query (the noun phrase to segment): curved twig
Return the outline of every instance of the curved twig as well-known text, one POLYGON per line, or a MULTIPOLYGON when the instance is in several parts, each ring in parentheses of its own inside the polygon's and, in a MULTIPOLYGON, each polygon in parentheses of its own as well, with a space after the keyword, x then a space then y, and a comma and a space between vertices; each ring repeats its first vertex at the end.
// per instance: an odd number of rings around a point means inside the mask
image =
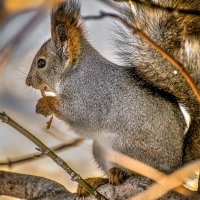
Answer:
MULTIPOLYGON (((16 165, 20 164, 34 160, 34 161, 38 159, 42 158, 45 156, 42 152, 41 154, 36 153, 38 154, 34 153, 36 154, 27 155, 23 157, 13 160, 9 160, 6 162, 0 162, 0 167, 2 167, 7 166, 11 168, 12 167, 16 165)), ((59 145, 52 148, 53 151, 56 152, 68 149, 74 147, 75 147, 81 144, 84 140, 82 139, 77 139, 69 143, 59 145)))

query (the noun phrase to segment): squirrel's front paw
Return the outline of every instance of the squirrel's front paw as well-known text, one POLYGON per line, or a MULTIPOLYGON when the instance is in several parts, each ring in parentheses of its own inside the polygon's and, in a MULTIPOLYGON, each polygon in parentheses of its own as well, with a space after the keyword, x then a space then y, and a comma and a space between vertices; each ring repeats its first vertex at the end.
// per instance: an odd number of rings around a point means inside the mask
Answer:
POLYGON ((38 102, 36 106, 36 113, 39 114, 40 114, 46 117, 54 114, 57 114, 56 107, 59 107, 60 105, 60 101, 58 97, 54 96, 45 96, 38 100, 38 102))
MULTIPOLYGON (((107 183, 108 183, 108 179, 107 178, 103 178, 98 177, 94 178, 89 178, 84 180, 94 189, 98 188, 98 187, 107 183)), ((80 197, 88 196, 90 194, 80 185, 78 185, 77 191, 77 195, 80 197)))
POLYGON ((119 185, 125 181, 128 176, 128 173, 126 172, 122 169, 117 167, 114 167, 110 169, 108 173, 109 183, 113 185, 119 185))

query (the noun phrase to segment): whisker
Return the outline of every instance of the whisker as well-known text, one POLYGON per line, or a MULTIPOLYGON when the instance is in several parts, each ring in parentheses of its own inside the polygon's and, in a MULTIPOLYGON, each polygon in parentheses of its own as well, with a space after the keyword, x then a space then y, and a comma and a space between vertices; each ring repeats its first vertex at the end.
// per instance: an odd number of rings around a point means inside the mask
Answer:
POLYGON ((14 68, 10 66, 7 67, 10 69, 15 70, 22 73, 23 74, 27 76, 28 74, 21 70, 17 68, 14 68))
POLYGON ((19 77, 15 78, 15 80, 24 80, 25 82, 25 77, 19 77))

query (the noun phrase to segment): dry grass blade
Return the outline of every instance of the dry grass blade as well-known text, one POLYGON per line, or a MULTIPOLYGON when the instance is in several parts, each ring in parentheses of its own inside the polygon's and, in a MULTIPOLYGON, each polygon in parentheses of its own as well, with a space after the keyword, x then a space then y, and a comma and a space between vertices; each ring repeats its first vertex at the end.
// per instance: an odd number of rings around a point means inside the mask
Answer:
POLYGON ((132 200, 144 200, 148 199, 149 200, 153 200, 157 199, 165 194, 171 190, 178 187, 183 184, 184 181, 190 176, 195 172, 193 171, 199 170, 200 168, 200 160, 193 162, 181 168, 170 175, 162 179, 149 188, 147 191, 141 193, 135 197, 129 199, 132 200))
POLYGON ((54 116, 52 115, 49 121, 46 122, 46 128, 47 130, 50 129, 53 119, 54 116))
MULTIPOLYGON (((117 164, 124 167, 125 168, 135 172, 151 179, 157 182, 158 182, 162 179, 166 178, 167 176, 163 173, 143 163, 118 152, 114 152, 116 151, 106 149, 104 154, 104 158, 109 161, 117 164)), ((185 188, 181 186, 182 187, 175 188, 175 191, 183 195, 188 196, 193 194, 192 192, 185 188)))

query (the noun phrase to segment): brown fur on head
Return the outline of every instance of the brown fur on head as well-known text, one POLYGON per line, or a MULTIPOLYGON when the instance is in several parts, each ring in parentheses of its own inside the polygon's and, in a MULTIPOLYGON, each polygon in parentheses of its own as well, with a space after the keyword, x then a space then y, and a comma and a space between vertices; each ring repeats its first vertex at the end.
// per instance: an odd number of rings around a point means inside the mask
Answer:
POLYGON ((79 58, 80 54, 80 45, 81 39, 83 35, 83 31, 80 22, 80 8, 79 1, 75 0, 65 0, 67 1, 62 1, 58 3, 57 4, 52 10, 51 19, 51 33, 52 39, 55 44, 55 45, 61 52, 59 53, 67 54, 69 58, 68 62, 70 63, 68 64, 73 64, 79 58), (66 51, 67 52, 62 52, 62 51, 66 51))
POLYGON ((77 63, 81 53, 81 41, 84 36, 83 30, 80 24, 80 6, 78 1, 74 0, 68 0, 66 1, 61 1, 55 5, 56 6, 52 9, 51 18, 51 39, 42 45, 40 49, 37 53, 34 59, 32 64, 31 69, 26 80, 27 85, 33 87, 37 89, 43 89, 49 91, 58 92, 56 89, 65 70, 71 70, 76 63, 77 63))

